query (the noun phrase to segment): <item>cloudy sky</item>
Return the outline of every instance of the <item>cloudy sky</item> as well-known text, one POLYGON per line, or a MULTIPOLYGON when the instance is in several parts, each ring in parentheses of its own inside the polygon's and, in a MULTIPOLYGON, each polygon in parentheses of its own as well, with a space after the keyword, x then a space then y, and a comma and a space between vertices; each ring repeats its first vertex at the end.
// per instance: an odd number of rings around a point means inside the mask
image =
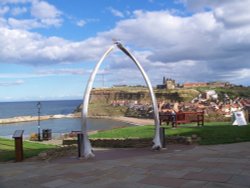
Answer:
MULTIPOLYGON (((101 0, 76 0, 72 1, 66 0, 0 0, 0 101, 46 100, 63 99, 81 99, 91 71, 104 52, 113 44, 112 39, 120 40, 136 57, 142 64, 154 85, 161 83, 163 76, 175 79, 178 83, 212 81, 225 81, 248 86, 250 85, 250 10, 250 0, 151 0, 101 0)), ((123 54, 119 50, 115 50, 105 61, 100 70, 95 82, 95 87, 107 87, 116 84, 144 84, 142 77, 132 62, 123 54)))

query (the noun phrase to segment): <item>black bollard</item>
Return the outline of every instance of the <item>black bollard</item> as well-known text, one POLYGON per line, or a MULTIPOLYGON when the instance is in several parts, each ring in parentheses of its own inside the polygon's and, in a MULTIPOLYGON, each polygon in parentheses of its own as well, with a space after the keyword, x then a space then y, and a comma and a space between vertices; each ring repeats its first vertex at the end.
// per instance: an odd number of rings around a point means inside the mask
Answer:
POLYGON ((83 140, 84 136, 83 133, 78 133, 77 136, 77 140, 78 154, 79 159, 80 158, 83 151, 82 150, 83 146, 82 148, 83 140))
POLYGON ((165 135, 165 128, 164 127, 160 127, 160 139, 162 146, 162 148, 166 148, 166 144, 165 135))

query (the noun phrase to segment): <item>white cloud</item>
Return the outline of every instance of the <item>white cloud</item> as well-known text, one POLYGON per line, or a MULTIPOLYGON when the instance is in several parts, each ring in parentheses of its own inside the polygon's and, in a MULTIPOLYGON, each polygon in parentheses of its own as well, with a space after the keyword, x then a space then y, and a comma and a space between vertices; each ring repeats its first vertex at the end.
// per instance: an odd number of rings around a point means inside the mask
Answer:
POLYGON ((31 11, 31 15, 40 20, 41 22, 42 23, 48 26, 52 25, 55 26, 60 26, 62 22, 62 20, 60 17, 62 13, 54 6, 44 1, 34 1, 32 4, 31 11))
POLYGON ((0 3, 5 4, 11 3, 12 5, 12 3, 15 4, 21 3, 25 3, 33 1, 34 0, 0 0, 0 3))
POLYGON ((78 20, 76 24, 80 27, 81 27, 85 26, 86 22, 85 20, 79 20, 79 22, 78 20))
POLYGON ((120 11, 111 7, 108 8, 108 9, 114 16, 122 18, 124 17, 124 14, 120 11))
POLYGON ((0 82, 0 87, 3 86, 15 86, 24 84, 24 81, 22 80, 15 80, 17 81, 7 82, 0 82))
MULTIPOLYGON (((154 80, 160 80, 163 75, 174 78, 181 82, 188 80, 193 81, 199 81, 224 79, 229 80, 228 75, 232 75, 236 71, 240 72, 246 69, 250 69, 249 59, 250 41, 250 22, 247 21, 250 14, 242 4, 238 1, 234 1, 227 3, 229 1, 213 1, 215 2, 201 0, 199 2, 200 10, 191 15, 183 17, 175 14, 168 10, 156 11, 135 11, 132 18, 119 21, 114 28, 108 31, 98 33, 96 37, 92 37, 82 41, 76 42, 69 41, 62 38, 54 37, 44 37, 38 34, 22 30, 2 28, 0 30, 0 63, 16 63, 36 65, 48 65, 58 63, 68 63, 98 60, 110 44, 112 38, 117 38, 124 42, 126 46, 131 46, 135 55, 143 64, 154 80), (203 11, 203 7, 210 7, 210 10, 203 11), (231 10, 233 5, 237 11, 231 10)), ((134 69, 131 64, 127 63, 128 59, 114 54, 111 59, 111 64, 108 71, 112 72, 114 68, 116 72, 124 73, 134 69)), ((50 18, 60 16, 60 14, 50 14, 50 18)), ((37 27, 34 20, 34 25, 23 23, 19 25, 32 25, 32 27, 37 27)), ((39 13, 39 18, 44 19, 43 13, 39 13)), ((15 22, 17 28, 18 22, 12 19, 12 26, 15 22)), ((186 0, 189 6, 192 1, 186 0)), ((244 0, 246 6, 249 1, 244 0)), ((132 73, 125 76, 130 76, 134 73, 132 73)), ((5 23, 0 21, 0 25, 5 23)), ((249 84, 249 80, 244 82, 249 84)), ((235 80, 239 79, 235 76, 235 80)))
POLYGON ((250 0, 240 0, 242 1, 234 0, 227 1, 225 0, 212 0, 214 1, 206 0, 198 0, 200 1, 192 0, 182 0, 191 11, 204 11, 204 9, 209 9, 213 12, 214 16, 218 22, 220 22, 226 26, 231 27, 237 27, 241 25, 243 26, 246 25, 250 25, 250 16, 249 12, 250 0))
POLYGON ((40 70, 36 72, 37 75, 42 76, 48 76, 63 75, 83 75, 88 71, 84 70, 76 69, 63 68, 65 69, 61 69, 47 70, 40 70))
POLYGON ((7 16, 0 19, 4 19, 8 26, 13 29, 21 29, 28 30, 36 28, 47 28, 53 26, 57 27, 61 26, 63 22, 62 15, 63 15, 61 11, 59 10, 54 6, 45 1, 35 0, 2 0, 1 2, 0 0, 0 5, 6 5, 2 7, 4 8, 0 8, 0 15, 4 15, 8 12, 10 12, 13 17, 7 16), (28 15, 29 12, 30 16, 31 17, 24 19, 18 19, 14 17, 24 13, 28 15), (6 6, 9 5, 11 6, 6 6))
POLYGON ((96 60, 100 54, 104 52, 107 41, 101 38, 93 38, 80 42, 73 42, 65 40, 61 38, 55 37, 51 37, 47 38, 35 33, 30 32, 22 30, 12 30, 4 28, 0 28, 0 62, 3 63, 31 64, 34 65, 46 65, 54 63, 70 63, 89 60, 89 59, 96 60))
POLYGON ((56 18, 60 16, 61 14, 61 12, 54 6, 44 1, 34 1, 32 4, 31 10, 31 14, 35 17, 41 19, 45 19, 56 18))
POLYGON ((0 7, 0 16, 6 14, 8 11, 9 13, 10 8, 7 6, 3 6, 5 7, 0 7))
MULTIPOLYGON (((69 75, 82 76, 89 75, 92 71, 92 69, 82 69, 65 68, 61 68, 57 69, 39 69, 32 72, 22 73, 4 73, 0 74, 0 78, 3 79, 18 79, 21 84, 20 80, 22 81, 24 81, 20 79, 23 79, 38 78, 56 76, 65 76, 69 75)), ((98 74, 107 75, 111 73, 107 70, 101 69, 98 72, 98 74)))
MULTIPOLYGON (((184 17, 173 15, 167 11, 158 11, 152 12, 140 11, 136 11, 134 19, 129 19, 118 22, 116 27, 110 31, 101 34, 102 37, 110 38, 114 37, 119 39, 138 48, 150 50, 151 52, 146 59, 150 61, 147 66, 154 72, 159 72, 155 66, 156 62, 161 62, 165 67, 169 67, 170 62, 174 66, 169 73, 166 69, 161 69, 160 73, 164 70, 166 74, 170 75, 174 78, 178 77, 179 82, 186 79, 190 79, 198 81, 224 79, 229 79, 223 76, 225 72, 231 72, 236 70, 240 70, 246 67, 250 67, 249 59, 250 41, 250 28, 245 25, 235 23, 234 29, 225 27, 214 15, 214 11, 194 13, 192 16, 184 17), (188 61, 197 62, 192 66, 185 66, 188 61), (179 62, 185 62, 183 65, 179 62)), ((119 65, 124 69, 124 65, 119 65)), ((237 14, 241 13, 239 9, 237 14)))
POLYGON ((12 28, 18 29, 27 30, 31 29, 45 27, 41 23, 34 19, 26 19, 20 20, 13 18, 9 18, 7 21, 9 26, 12 28))
POLYGON ((25 13, 28 11, 26 7, 16 7, 11 10, 11 14, 15 16, 25 13))
POLYGON ((217 7, 214 11, 214 15, 217 20, 222 23, 226 26, 231 27, 235 27, 248 25, 249 27, 250 23, 250 16, 249 12, 250 2, 249 0, 243 0, 241 3, 237 2, 233 2, 217 7))

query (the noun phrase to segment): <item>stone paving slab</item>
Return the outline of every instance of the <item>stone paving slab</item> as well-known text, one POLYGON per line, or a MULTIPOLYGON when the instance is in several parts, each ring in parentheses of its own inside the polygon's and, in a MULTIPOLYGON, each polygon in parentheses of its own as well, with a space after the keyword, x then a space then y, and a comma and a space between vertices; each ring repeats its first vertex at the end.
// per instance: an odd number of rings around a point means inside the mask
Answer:
POLYGON ((161 186, 167 187, 171 187, 175 188, 180 187, 185 184, 188 183, 188 180, 180 179, 176 178, 162 177, 152 176, 148 176, 138 182, 145 184, 161 186))
POLYGON ((185 179, 196 180, 206 181, 217 182, 227 182, 232 176, 231 174, 213 173, 196 173, 190 172, 192 173, 189 173, 182 177, 185 179))
POLYGON ((250 188, 247 186, 248 187, 239 185, 234 184, 222 183, 218 183, 210 182, 205 185, 201 187, 204 188, 250 188))
POLYGON ((248 175, 235 175, 230 179, 229 183, 233 184, 246 186, 250 187, 250 174, 248 175))
POLYGON ((190 188, 208 188, 212 187, 225 188, 243 188, 250 187, 250 142, 244 143, 209 146, 169 145, 167 149, 160 152, 152 152, 149 148, 131 149, 110 149, 103 151, 96 151, 96 159, 86 160, 80 160, 75 156, 70 156, 50 161, 39 161, 16 163, 0 163, 0 188, 52 188, 56 187, 65 188, 90 188, 94 187, 107 188, 117 187, 120 188, 130 187, 153 188, 171 187, 190 188))

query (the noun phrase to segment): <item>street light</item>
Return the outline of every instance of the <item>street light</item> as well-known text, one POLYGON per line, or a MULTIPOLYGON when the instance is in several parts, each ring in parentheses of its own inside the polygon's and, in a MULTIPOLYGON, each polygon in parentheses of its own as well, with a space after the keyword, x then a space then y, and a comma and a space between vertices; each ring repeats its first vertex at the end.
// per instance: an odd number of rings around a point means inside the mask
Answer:
POLYGON ((41 141, 40 134, 40 111, 41 107, 41 103, 40 100, 37 104, 38 112, 38 141, 41 141))

